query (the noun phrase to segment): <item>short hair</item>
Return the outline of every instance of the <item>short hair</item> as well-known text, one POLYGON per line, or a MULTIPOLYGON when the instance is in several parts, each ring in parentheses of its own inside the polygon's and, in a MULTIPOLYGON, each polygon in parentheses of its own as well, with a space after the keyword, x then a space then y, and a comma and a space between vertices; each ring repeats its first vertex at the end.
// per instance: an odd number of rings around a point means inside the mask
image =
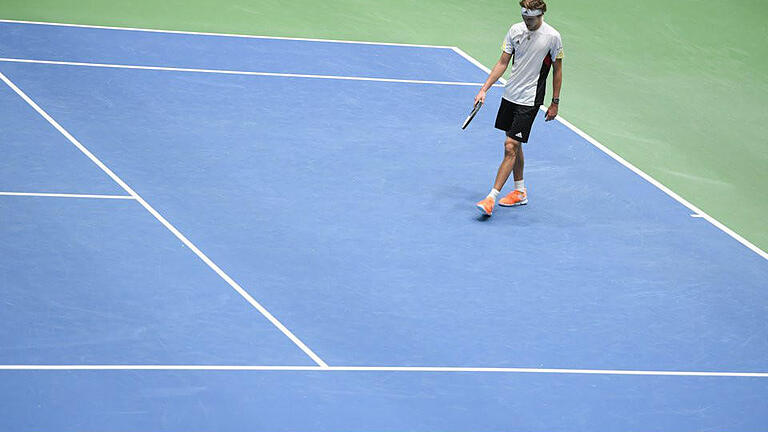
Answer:
POLYGON ((520 0, 520 6, 529 9, 536 10, 540 10, 544 13, 548 10, 544 0, 520 0))

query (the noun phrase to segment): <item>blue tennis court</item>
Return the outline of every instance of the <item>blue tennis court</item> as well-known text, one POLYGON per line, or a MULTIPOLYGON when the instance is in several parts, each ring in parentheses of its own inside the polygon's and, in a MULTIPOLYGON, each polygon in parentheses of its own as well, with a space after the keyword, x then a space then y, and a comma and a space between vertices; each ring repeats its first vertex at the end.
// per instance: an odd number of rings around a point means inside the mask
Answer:
POLYGON ((3 153, 0 175, 0 278, 4 293, 0 308, 0 430, 7 431, 618 431, 754 431, 768 428, 768 254, 710 223, 710 219, 640 175, 564 121, 537 122, 526 151, 530 206, 497 210, 491 219, 480 219, 473 204, 487 193, 502 153, 503 134, 492 127, 502 88, 490 91, 489 102, 466 131, 458 129, 487 73, 454 48, 230 36, 0 22, 0 129, 3 153))

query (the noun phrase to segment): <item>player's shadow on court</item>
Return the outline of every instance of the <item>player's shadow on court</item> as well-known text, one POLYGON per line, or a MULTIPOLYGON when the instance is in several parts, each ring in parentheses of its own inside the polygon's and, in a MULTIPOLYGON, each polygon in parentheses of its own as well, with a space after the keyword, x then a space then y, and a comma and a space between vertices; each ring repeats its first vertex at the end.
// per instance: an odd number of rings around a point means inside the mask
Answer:
POLYGON ((444 200, 447 196, 452 200, 451 210, 460 213, 471 213, 471 221, 485 223, 489 223, 493 220, 504 220, 517 226, 526 226, 536 224, 539 218, 530 219, 530 217, 520 218, 520 214, 524 212, 530 216, 529 212, 525 212, 527 206, 511 208, 507 208, 496 206, 492 217, 482 214, 476 206, 476 202, 483 198, 483 193, 465 188, 452 186, 445 188, 439 195, 439 199, 444 200))
POLYGON ((469 211, 472 212, 472 220, 478 222, 489 222, 492 218, 481 213, 479 209, 474 205, 483 197, 481 192, 460 187, 451 187, 446 189, 439 195, 441 200, 450 197, 454 204, 452 206, 453 211, 464 213, 469 211))

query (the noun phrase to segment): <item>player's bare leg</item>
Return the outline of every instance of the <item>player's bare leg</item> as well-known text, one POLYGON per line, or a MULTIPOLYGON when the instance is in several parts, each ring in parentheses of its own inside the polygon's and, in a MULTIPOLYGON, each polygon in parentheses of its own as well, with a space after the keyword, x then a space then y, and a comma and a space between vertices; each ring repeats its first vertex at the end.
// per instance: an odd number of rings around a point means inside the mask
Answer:
POLYGON ((517 152, 516 150, 516 155, 515 162, 513 168, 513 172, 514 176, 513 177, 515 182, 523 181, 524 175, 523 177, 524 167, 524 154, 523 150, 522 145, 519 145, 517 152))
POLYGON ((507 137, 504 144, 504 157, 499 167, 493 189, 486 198, 477 203, 478 209, 486 215, 491 216, 496 199, 498 195, 514 169, 515 163, 518 153, 522 153, 522 146, 519 142, 511 138, 507 137))
POLYGON ((499 201, 499 205, 509 207, 524 205, 528 203, 526 190, 523 178, 524 164, 524 153, 521 145, 518 143, 515 153, 516 155, 513 167, 515 186, 513 191, 499 201))
POLYGON ((504 144, 504 157, 498 171, 494 185, 494 189, 501 191, 503 187, 512 173, 515 165, 518 153, 522 153, 522 148, 521 143, 511 138, 507 137, 504 144))

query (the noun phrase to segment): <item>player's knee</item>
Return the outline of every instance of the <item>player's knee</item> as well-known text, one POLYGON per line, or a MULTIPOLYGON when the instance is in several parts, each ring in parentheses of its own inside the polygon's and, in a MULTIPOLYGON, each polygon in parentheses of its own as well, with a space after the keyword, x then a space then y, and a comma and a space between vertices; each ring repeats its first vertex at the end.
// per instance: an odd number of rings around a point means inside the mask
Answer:
POLYGON ((520 148, 521 143, 511 138, 507 138, 505 141, 505 155, 509 157, 514 157, 518 152, 520 148))

